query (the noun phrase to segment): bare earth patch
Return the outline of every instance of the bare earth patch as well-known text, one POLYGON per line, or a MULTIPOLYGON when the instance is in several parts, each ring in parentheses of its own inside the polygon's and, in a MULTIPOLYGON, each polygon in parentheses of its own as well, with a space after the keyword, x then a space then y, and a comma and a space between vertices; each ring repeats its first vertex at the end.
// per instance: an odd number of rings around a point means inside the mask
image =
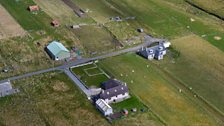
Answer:
POLYGON ((23 29, 11 16, 3 7, 3 6, 0 5, 0 39, 4 39, 6 38, 18 36, 22 36, 25 35, 25 31, 23 29))
POLYGON ((69 88, 65 83, 60 81, 56 81, 53 86, 53 89, 56 91, 63 91, 64 92, 69 90, 69 88))

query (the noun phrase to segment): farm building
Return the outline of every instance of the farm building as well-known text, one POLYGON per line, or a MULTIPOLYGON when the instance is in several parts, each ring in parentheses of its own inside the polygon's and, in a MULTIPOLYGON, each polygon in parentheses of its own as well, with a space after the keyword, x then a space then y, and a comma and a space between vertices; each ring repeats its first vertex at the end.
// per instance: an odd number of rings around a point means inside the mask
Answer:
POLYGON ((102 91, 99 95, 99 98, 105 100, 109 105, 109 103, 118 102, 122 101, 129 98, 129 93, 127 85, 122 83, 123 82, 121 82, 117 80, 111 79, 107 81, 103 83, 102 82, 101 88, 102 86, 102 91))
POLYGON ((6 82, 0 83, 0 97, 2 97, 13 94, 19 92, 19 90, 17 89, 13 89, 10 82, 8 81, 6 82))
POLYGON ((102 99, 98 99, 95 104, 96 104, 97 109, 100 110, 101 113, 105 116, 107 116, 113 114, 113 110, 111 106, 102 99))
POLYGON ((60 25, 59 21, 55 20, 54 19, 51 23, 51 25, 55 27, 59 27, 60 25))
POLYGON ((30 7, 29 5, 28 10, 32 12, 33 11, 39 11, 40 7, 39 9, 39 6, 35 5, 31 6, 30 7))
POLYGON ((166 56, 167 49, 170 45, 170 42, 163 42, 165 43, 160 43, 159 45, 148 48, 142 48, 138 53, 145 58, 149 60, 155 59, 154 58, 158 60, 162 60, 164 56, 165 54, 166 56))
POLYGON ((61 42, 54 41, 50 43, 46 48, 47 53, 48 53, 53 60, 61 60, 67 58, 71 57, 70 56, 70 54, 69 50, 64 47, 63 44, 59 43, 61 42))

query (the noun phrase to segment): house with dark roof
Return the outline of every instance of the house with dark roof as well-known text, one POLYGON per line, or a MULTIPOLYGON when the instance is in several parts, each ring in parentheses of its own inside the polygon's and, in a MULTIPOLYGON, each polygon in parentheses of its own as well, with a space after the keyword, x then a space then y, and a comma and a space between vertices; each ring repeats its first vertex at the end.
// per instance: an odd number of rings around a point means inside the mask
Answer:
POLYGON ((109 104, 115 102, 115 103, 118 102, 122 101, 126 99, 130 98, 129 91, 127 85, 124 83, 123 83, 120 81, 112 79, 111 79, 107 81, 102 83, 101 86, 102 90, 100 94, 99 93, 99 98, 104 100, 105 101, 109 104))

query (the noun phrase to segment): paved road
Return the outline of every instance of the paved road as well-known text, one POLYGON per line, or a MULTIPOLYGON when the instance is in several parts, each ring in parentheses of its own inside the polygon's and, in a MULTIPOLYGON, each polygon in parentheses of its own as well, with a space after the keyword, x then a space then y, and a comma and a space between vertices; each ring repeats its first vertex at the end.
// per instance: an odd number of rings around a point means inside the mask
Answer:
POLYGON ((143 43, 137 46, 130 48, 107 54, 91 58, 85 58, 75 61, 67 63, 69 64, 64 64, 64 65, 52 68, 50 68, 43 70, 38 71, 29 73, 22 75, 11 77, 7 79, 1 80, 0 83, 4 83, 3 82, 16 80, 28 77, 35 75, 36 75, 44 73, 58 70, 62 70, 67 69, 73 66, 74 66, 88 62, 96 60, 104 59, 105 58, 114 56, 129 52, 134 52, 142 48, 143 47, 145 47, 151 45, 151 44, 157 42, 161 42, 165 40, 161 39, 153 38, 149 36, 147 36, 145 40, 145 43, 143 43))
POLYGON ((89 96, 90 98, 91 94, 90 90, 86 87, 84 85, 76 76, 76 75, 69 70, 69 68, 65 69, 64 68, 64 73, 73 81, 75 85, 79 87, 83 92, 84 93, 85 93, 88 98, 89 96))

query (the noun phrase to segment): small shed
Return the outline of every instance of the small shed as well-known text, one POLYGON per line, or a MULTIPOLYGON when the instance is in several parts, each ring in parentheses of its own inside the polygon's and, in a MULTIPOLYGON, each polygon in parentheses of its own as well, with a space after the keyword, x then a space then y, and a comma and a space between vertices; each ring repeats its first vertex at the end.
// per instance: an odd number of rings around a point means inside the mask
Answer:
POLYGON ((113 110, 111 106, 108 104, 102 99, 98 99, 95 104, 96 104, 96 108, 99 110, 100 110, 101 113, 105 116, 107 116, 113 114, 113 110))
POLYGON ((169 48, 171 44, 170 42, 164 42, 163 45, 165 48, 169 48))
POLYGON ((127 109, 123 109, 122 111, 124 115, 128 115, 128 110, 127 109))
POLYGON ((0 97, 3 97, 14 94, 19 92, 19 89, 13 89, 11 84, 10 81, 5 81, 7 82, 0 83, 0 97))
POLYGON ((51 25, 55 27, 59 27, 60 26, 60 22, 57 20, 53 20, 51 23, 51 25))
POLYGON ((79 29, 81 27, 78 25, 72 25, 71 28, 74 29, 79 29))
POLYGON ((61 60, 67 58, 71 57, 70 56, 70 54, 69 50, 64 47, 63 44, 57 41, 54 41, 50 43, 46 48, 47 53, 48 53, 53 60, 61 60))
POLYGON ((143 33, 144 32, 143 28, 138 28, 137 30, 139 33, 143 33))
POLYGON ((40 6, 34 5, 31 6, 30 7, 29 5, 28 10, 32 12, 33 11, 39 11, 40 8, 38 7, 40 6))

